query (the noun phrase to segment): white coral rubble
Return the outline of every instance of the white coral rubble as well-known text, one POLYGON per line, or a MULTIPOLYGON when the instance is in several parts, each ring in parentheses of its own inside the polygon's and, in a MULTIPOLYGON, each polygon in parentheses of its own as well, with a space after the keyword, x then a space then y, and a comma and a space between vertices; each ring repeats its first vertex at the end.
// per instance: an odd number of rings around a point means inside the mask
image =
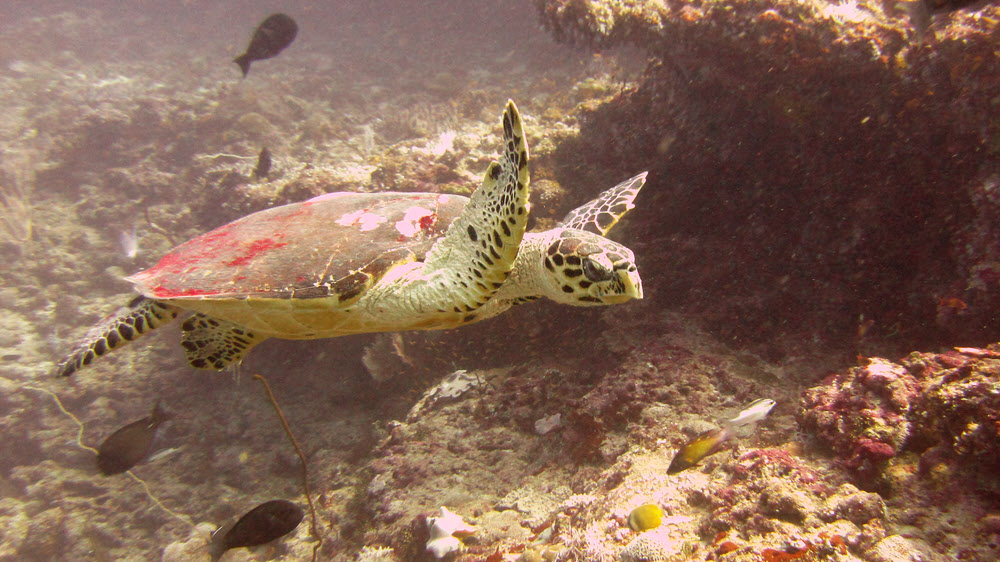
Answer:
POLYGON ((461 539, 474 533, 476 528, 466 523, 461 517, 442 506, 437 517, 428 517, 427 522, 430 533, 430 538, 427 543, 426 548, 435 558, 440 559, 450 553, 460 550, 462 546, 461 539))

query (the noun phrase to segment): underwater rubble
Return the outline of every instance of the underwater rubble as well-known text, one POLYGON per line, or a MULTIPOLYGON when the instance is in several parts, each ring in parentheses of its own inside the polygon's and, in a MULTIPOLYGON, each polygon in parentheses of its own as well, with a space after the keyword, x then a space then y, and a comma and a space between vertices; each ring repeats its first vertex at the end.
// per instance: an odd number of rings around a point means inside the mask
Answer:
MULTIPOLYGON (((978 544, 983 528, 960 530, 951 524, 944 552, 940 528, 925 534, 913 519, 934 516, 936 494, 890 494, 884 487, 874 491, 842 462, 810 444, 807 423, 799 424, 799 395, 810 396, 796 381, 818 376, 825 368, 812 362, 774 366, 746 353, 730 351, 677 316, 650 316, 602 312, 603 329, 617 336, 597 339, 616 360, 601 364, 566 351, 573 348, 573 336, 548 341, 561 357, 548 356, 518 367, 485 370, 459 395, 439 402, 429 399, 442 393, 441 387, 429 389, 420 408, 389 426, 369 466, 374 476, 366 492, 373 524, 364 542, 393 548, 397 560, 431 560, 422 550, 428 537, 424 518, 432 515, 427 502, 438 501, 477 527, 453 560, 867 560, 946 560, 961 550, 968 559, 988 560, 994 547, 978 544), (765 390, 779 402, 776 413, 695 468, 670 476, 666 470, 678 447, 765 390), (629 528, 629 511, 651 502, 663 510, 661 525, 641 532, 629 528), (542 434, 534 424, 554 414, 561 414, 560 425, 542 434)), ((971 499, 978 514, 991 512, 989 501, 971 499)))
MULTIPOLYGON (((299 461, 252 373, 266 375, 305 453, 322 542, 317 559, 341 562, 469 561, 894 561, 995 560, 1000 554, 1000 506, 997 497, 1000 351, 1000 208, 996 105, 1000 63, 992 45, 1000 14, 994 4, 937 7, 924 22, 874 2, 601 2, 594 0, 537 0, 511 4, 502 21, 541 23, 555 39, 585 48, 559 51, 539 37, 489 56, 469 52, 476 68, 448 67, 417 34, 377 37, 427 58, 423 67, 363 54, 353 61, 305 51, 308 29, 281 59, 284 68, 260 64, 243 84, 231 62, 137 48, 137 60, 102 60, 87 47, 103 20, 97 12, 38 18, 0 35, 13 48, 0 55, 1 139, 0 313, 0 560, 207 560, 211 532, 264 500, 283 497, 305 508, 299 461), (614 235, 637 251, 647 299, 607 310, 569 310, 538 302, 462 330, 266 343, 235 374, 192 372, 183 359, 176 334, 165 329, 67 381, 42 378, 63 345, 132 296, 121 277, 150 265, 175 244, 251 212, 337 190, 471 192, 501 138, 494 108, 514 96, 530 126, 534 226, 545 229, 576 205, 637 171, 651 169, 649 185, 614 235), (126 475, 100 477, 90 445, 148 412, 159 399, 174 416, 157 434, 158 454, 126 475), (668 475, 676 451, 761 397, 778 402, 773 412, 693 467, 668 475), (274 158, 266 178, 253 175, 264 147, 274 158), (634 511, 650 504, 658 510, 650 523, 635 525, 634 511), (118 246, 127 231, 135 237, 135 254, 118 246), (58 55, 41 58, 27 44, 58 55)), ((305 523, 276 545, 229 551, 221 561, 310 560, 317 542, 305 523)), ((400 13, 386 17, 433 29, 435 15, 400 13)))

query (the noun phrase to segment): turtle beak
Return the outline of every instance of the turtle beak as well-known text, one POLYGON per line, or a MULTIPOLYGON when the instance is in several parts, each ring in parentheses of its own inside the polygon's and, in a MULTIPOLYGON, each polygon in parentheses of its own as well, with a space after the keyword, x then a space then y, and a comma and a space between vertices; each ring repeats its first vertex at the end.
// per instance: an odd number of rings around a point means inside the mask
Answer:
POLYGON ((633 271, 622 271, 619 273, 625 286, 624 296, 628 297, 624 300, 635 299, 642 299, 643 297, 642 283, 637 270, 633 271))
POLYGON ((620 304, 633 299, 643 299, 643 294, 641 280, 637 271, 617 270, 615 273, 617 274, 622 287, 621 291, 614 294, 603 296, 602 301, 606 304, 620 304))

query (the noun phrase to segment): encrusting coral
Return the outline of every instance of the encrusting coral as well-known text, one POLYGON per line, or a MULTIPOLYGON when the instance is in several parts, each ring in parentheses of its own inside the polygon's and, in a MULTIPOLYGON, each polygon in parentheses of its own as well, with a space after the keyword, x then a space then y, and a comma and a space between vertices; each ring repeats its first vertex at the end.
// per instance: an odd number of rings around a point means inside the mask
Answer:
POLYGON ((944 462, 969 469, 972 474, 982 470, 991 471, 1000 469, 1000 448, 997 429, 1000 418, 1000 343, 985 348, 961 348, 942 353, 913 353, 896 363, 880 358, 871 358, 866 366, 854 367, 826 378, 823 382, 804 393, 798 418, 803 427, 836 453, 864 485, 875 485, 882 479, 891 459, 905 452, 920 453, 923 468, 944 462))

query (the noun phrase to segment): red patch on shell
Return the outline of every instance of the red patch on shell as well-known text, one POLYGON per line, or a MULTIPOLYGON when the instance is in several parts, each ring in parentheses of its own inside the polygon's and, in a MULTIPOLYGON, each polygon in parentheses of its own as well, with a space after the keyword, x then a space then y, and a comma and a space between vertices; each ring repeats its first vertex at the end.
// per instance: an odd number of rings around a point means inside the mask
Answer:
MULTIPOLYGON (((241 240, 233 231, 233 224, 228 224, 184 244, 165 256, 153 267, 137 274, 132 279, 138 283, 152 279, 163 283, 149 288, 152 297, 165 299, 204 296, 218 294, 218 290, 206 287, 194 288, 184 288, 184 277, 197 269, 214 255, 225 254, 232 255, 231 259, 221 262, 221 266, 230 267, 245 266, 264 253, 288 245, 288 242, 277 242, 274 237, 252 240, 241 240)), ((237 279, 246 279, 246 275, 240 275, 237 279)), ((275 237, 281 237, 279 232, 275 237)))
POLYGON ((152 289, 153 296, 160 298, 177 298, 201 296, 215 294, 217 291, 196 289, 174 290, 168 289, 162 286, 152 289))
POLYGON ((429 233, 431 232, 437 220, 436 212, 430 215, 426 215, 420 218, 418 222, 421 229, 429 233))
POLYGON ((245 265, 251 262, 260 254, 267 251, 286 246, 288 242, 277 242, 272 239, 264 239, 251 242, 242 255, 224 263, 228 266, 233 266, 233 267, 245 265))

